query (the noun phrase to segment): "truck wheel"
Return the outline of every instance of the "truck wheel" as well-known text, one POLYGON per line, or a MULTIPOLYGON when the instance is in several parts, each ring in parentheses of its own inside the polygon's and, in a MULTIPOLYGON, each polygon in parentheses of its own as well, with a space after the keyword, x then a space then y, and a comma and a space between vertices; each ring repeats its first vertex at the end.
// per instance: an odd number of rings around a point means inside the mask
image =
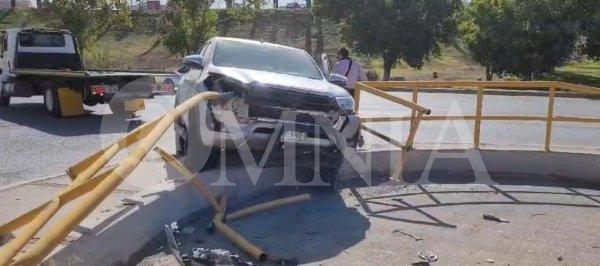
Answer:
POLYGON ((10 96, 0 96, 0 106, 9 106, 10 102, 10 96))
POLYGON ((109 106, 112 112, 117 115, 130 115, 134 113, 135 112, 127 111, 125 109, 125 103, 126 102, 113 100, 109 102, 109 106))
POLYGON ((183 160, 184 165, 193 172, 213 169, 217 167, 219 162, 219 149, 216 148, 210 145, 205 144, 199 131, 199 123, 201 122, 199 118, 199 107, 191 108, 189 115, 189 123, 184 131, 185 136, 178 136, 176 133, 176 141, 184 143, 179 143, 181 148, 180 153, 185 156, 183 160))
POLYGON ((57 90, 54 88, 46 88, 45 92, 44 93, 44 103, 46 107, 47 112, 51 115, 57 117, 61 117, 60 105, 57 90))

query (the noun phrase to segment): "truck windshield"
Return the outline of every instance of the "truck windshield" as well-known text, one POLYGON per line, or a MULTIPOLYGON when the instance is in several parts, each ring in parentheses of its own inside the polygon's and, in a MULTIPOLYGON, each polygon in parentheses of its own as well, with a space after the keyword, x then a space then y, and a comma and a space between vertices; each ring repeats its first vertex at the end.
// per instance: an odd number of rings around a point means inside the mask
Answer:
POLYGON ((19 33, 19 45, 22 47, 64 47, 66 43, 65 44, 65 39, 63 33, 51 33, 29 32, 19 33))
POLYGON ((213 64, 217 66, 242 68, 298 76, 314 79, 323 79, 323 76, 308 54, 301 51, 272 45, 264 45, 253 43, 227 40, 218 42, 215 52, 213 64))

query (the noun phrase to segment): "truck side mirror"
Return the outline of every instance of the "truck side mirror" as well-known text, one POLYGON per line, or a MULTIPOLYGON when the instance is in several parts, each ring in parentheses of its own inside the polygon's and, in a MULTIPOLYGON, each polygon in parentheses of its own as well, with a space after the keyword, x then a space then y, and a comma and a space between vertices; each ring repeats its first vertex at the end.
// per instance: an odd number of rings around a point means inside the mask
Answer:
POLYGON ((202 69, 204 66, 204 61, 201 55, 188 55, 183 58, 183 65, 188 67, 191 68, 202 69))
POLYGON ((328 79, 329 82, 333 84, 341 87, 344 88, 347 86, 348 80, 345 76, 337 74, 331 74, 328 79))

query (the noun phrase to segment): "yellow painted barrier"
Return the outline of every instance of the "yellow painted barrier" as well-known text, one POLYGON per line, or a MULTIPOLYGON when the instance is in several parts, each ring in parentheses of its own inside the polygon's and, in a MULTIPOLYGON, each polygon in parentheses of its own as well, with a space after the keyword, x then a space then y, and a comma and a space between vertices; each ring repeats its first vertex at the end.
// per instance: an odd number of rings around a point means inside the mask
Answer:
POLYGON ((356 112, 359 113, 360 107, 361 92, 369 93, 404 106, 412 110, 410 117, 378 117, 360 118, 363 123, 362 128, 366 131, 402 149, 402 153, 392 176, 397 178, 402 165, 402 161, 406 152, 412 148, 419 121, 469 120, 474 122, 473 145, 477 150, 480 146, 480 136, 482 121, 537 121, 546 122, 544 150, 550 152, 553 122, 600 123, 600 118, 588 117, 571 117, 555 116, 554 111, 556 92, 563 92, 591 95, 600 95, 600 88, 552 81, 369 81, 357 83, 354 96, 356 101, 356 112), (483 115, 484 101, 485 92, 497 90, 512 90, 512 94, 519 94, 531 89, 548 91, 548 107, 546 111, 546 116, 517 116, 495 115, 483 115), (436 90, 476 90, 475 115, 459 116, 423 116, 431 114, 429 109, 417 103, 419 91, 423 89, 436 90), (367 125, 368 123, 393 122, 410 121, 410 131, 405 143, 391 138, 367 125), (412 101, 393 95, 389 92, 406 91, 412 91, 412 101))

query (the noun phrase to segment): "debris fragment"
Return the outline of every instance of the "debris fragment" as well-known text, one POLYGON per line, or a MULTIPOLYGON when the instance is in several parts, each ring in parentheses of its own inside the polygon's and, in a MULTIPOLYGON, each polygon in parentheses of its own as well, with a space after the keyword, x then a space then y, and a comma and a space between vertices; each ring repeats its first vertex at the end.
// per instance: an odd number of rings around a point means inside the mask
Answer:
POLYGON ((434 262, 438 260, 438 259, 437 255, 430 251, 425 251, 423 252, 418 252, 418 254, 419 258, 420 258, 426 262, 434 262))
POLYGON ((121 205, 124 206, 130 206, 137 205, 137 202, 127 199, 122 199, 121 201, 121 205))
POLYGON ((193 254, 192 256, 194 260, 200 263, 208 265, 254 265, 253 263, 244 261, 237 255, 233 254, 227 250, 221 249, 212 249, 214 250, 203 248, 197 248, 193 250, 193 254))
POLYGON ((558 262, 559 261, 563 261, 563 257, 560 255, 558 256, 557 257, 558 262))
POLYGON ((543 213, 535 213, 537 214, 532 214, 531 217, 540 216, 544 216, 547 214, 543 213))
POLYGON ((488 263, 494 263, 494 260, 490 258, 487 258, 485 261, 488 263))
POLYGON ((111 211, 111 209, 109 208, 105 209, 103 209, 102 208, 101 213, 106 213, 111 211))
POLYGON ((416 266, 426 266, 430 265, 430 263, 425 261, 420 260, 412 263, 411 264, 411 265, 416 266))
POLYGON ((187 264, 191 262, 191 259, 189 255, 190 254, 184 253, 182 255, 181 253, 181 258, 183 262, 183 263, 187 264))
POLYGON ((164 232, 166 237, 168 250, 176 259, 179 263, 184 264, 184 262, 182 258, 174 235, 169 225, 165 225, 164 228, 164 232))
POLYGON ((424 240, 420 237, 405 231, 401 229, 396 229, 392 232, 396 233, 400 233, 411 237, 417 241, 424 240))
POLYGON ((505 223, 509 223, 509 221, 492 215, 484 214, 483 217, 484 220, 494 221, 496 222, 505 223))
POLYGON ((591 247, 593 248, 600 248, 600 245, 595 245, 593 246, 591 247))
POLYGON ((179 226, 177 222, 172 222, 169 227, 173 233, 174 234, 176 235, 180 233, 179 230, 179 226))

